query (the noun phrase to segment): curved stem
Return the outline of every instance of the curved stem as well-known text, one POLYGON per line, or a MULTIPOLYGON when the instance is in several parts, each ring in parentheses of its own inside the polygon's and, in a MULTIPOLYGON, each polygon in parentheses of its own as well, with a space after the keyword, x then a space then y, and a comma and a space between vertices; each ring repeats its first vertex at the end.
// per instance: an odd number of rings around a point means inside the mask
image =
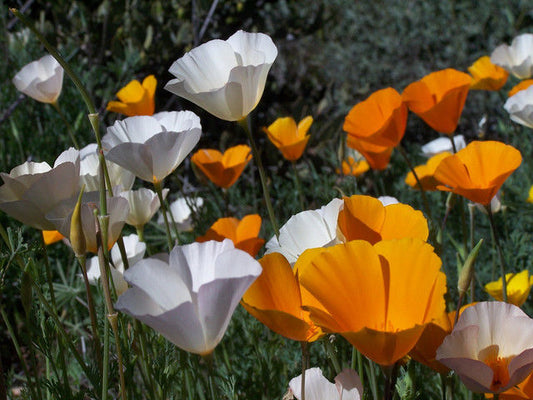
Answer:
POLYGON ((266 176, 258 150, 254 139, 249 126, 250 121, 248 115, 246 118, 239 121, 239 123, 244 130, 247 135, 251 145, 252 150, 252 154, 258 169, 262 186, 264 198, 267 209, 272 226, 276 236, 276 238, 279 238, 279 233, 278 224, 274 213, 273 208, 270 197, 269 192, 266 176))

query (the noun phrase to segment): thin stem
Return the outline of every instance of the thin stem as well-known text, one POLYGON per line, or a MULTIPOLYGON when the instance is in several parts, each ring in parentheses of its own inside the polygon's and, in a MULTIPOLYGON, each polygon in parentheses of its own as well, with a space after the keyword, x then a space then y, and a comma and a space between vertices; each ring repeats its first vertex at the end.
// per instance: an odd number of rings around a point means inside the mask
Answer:
POLYGON ((51 104, 53 108, 57 111, 61 119, 66 126, 69 135, 74 145, 74 146, 77 150, 81 149, 75 137, 72 127, 61 110, 57 101, 53 103, 51 103, 51 104))
POLYGON ((305 400, 305 381, 307 365, 308 347, 308 343, 303 341, 301 343, 300 341, 301 347, 301 361, 302 367, 301 365, 302 370, 301 381, 301 400, 305 400))
POLYGON ((299 196, 300 208, 301 210, 305 210, 303 193, 300 179, 296 165, 295 160, 291 162, 293 168, 294 176, 298 194, 299 196))
POLYGON ((137 333, 139 339, 141 356, 141 367, 144 371, 144 374, 149 384, 149 387, 153 400, 161 397, 160 391, 156 391, 156 387, 153 379, 154 373, 148 360, 147 346, 146 342, 145 333, 141 324, 138 320, 134 320, 134 329, 137 333), (160 396, 158 397, 156 393, 159 393, 160 396))
POLYGON ((502 283, 503 301, 507 303, 507 284, 505 274, 506 269, 505 264, 503 253, 501 248, 494 221, 490 203, 485 206, 489 218, 492 234, 493 232, 494 244, 496 245, 499 257, 500 265, 500 271, 502 279, 502 283))
POLYGON ((336 374, 339 374, 341 371, 341 367, 339 362, 335 353, 335 350, 329 338, 330 337, 325 337, 323 341, 325 347, 326 353, 328 356, 334 367, 336 374))
POLYGON ((384 400, 392 400, 394 396, 395 392, 395 387, 398 374, 399 365, 396 362, 393 366, 383 367, 383 371, 385 376, 385 383, 384 400))
POLYGON ((420 190, 423 201, 425 211, 428 216, 430 223, 432 223, 433 217, 432 219, 431 209, 424 189, 418 176, 405 151, 401 145, 398 145, 397 148, 399 149, 400 153, 406 162, 415 179, 420 190))
POLYGON ((279 237, 279 230, 277 221, 274 213, 273 208, 270 197, 269 192, 266 176, 258 150, 250 128, 250 120, 248 115, 245 119, 241 119, 239 123, 244 130, 250 142, 252 150, 252 154, 259 172, 265 202, 271 223, 277 239, 279 237))
POLYGON ((169 252, 173 249, 173 243, 167 212, 167 208, 165 204, 162 192, 162 184, 158 181, 153 182, 154 187, 159 199, 165 225, 167 239, 167 243, 169 252))
POLYGON ((104 346, 102 378, 102 383, 101 394, 102 400, 106 400, 107 398, 108 387, 109 351, 110 346, 109 329, 109 323, 106 317, 104 320, 104 346))
MULTIPOLYGON (((474 216, 475 206, 471 203, 468 204, 469 215, 470 241, 469 249, 471 252, 474 247, 474 216)), ((472 270, 471 286, 470 291, 471 289, 471 302, 472 304, 475 300, 475 269, 472 270)))
POLYGON ((377 377, 375 371, 374 366, 371 360, 368 360, 367 367, 368 367, 369 377, 369 383, 371 391, 373 396, 373 400, 378 400, 377 379, 377 377))

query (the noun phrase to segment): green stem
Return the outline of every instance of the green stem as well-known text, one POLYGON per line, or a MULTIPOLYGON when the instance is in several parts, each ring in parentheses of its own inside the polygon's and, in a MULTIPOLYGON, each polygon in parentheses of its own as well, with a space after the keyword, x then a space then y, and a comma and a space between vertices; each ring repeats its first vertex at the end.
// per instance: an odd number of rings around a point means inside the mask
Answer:
POLYGON ((301 366, 302 370, 301 381, 301 400, 305 400, 305 381, 307 365, 308 349, 308 343, 303 341, 301 343, 300 341, 301 347, 301 366))
POLYGON ((250 142, 252 150, 252 154, 259 172, 265 202, 271 223, 277 239, 279 237, 279 230, 277 221, 274 213, 273 208, 270 197, 269 192, 266 175, 263 167, 259 152, 258 150, 250 128, 250 120, 248 115, 245 119, 241 119, 239 123, 244 130, 250 142))
POLYGON ((79 151, 80 147, 76 139, 72 128, 70 124, 61 110, 57 101, 53 103, 51 103, 51 104, 53 108, 57 111, 61 119, 66 126, 67 127, 67 131, 73 143, 75 148, 79 151))
POLYGON ((327 335, 323 340, 324 345, 326 352, 329 358, 333 365, 336 374, 339 374, 342 370, 339 362, 335 353, 335 349, 328 336, 330 335, 327 335))
POLYGON ((300 209, 301 210, 305 210, 304 202, 304 198, 302 190, 301 181, 296 167, 296 163, 297 162, 293 161, 291 163, 293 168, 294 176, 298 194, 299 195, 300 209))
POLYGON ((373 400, 378 400, 377 379, 377 378, 374 366, 371 360, 368 360, 367 367, 368 367, 369 383, 371 391, 373 396, 373 400))
POLYGON ((158 181, 153 182, 154 187, 159 199, 165 225, 167 239, 167 243, 169 252, 173 249, 173 243, 167 212, 167 208, 165 204, 162 192, 162 183, 158 181))
POLYGON ((385 376, 385 383, 384 400, 392 400, 394 396, 395 392, 395 387, 398 374, 399 365, 396 363, 391 366, 383 367, 383 371, 385 376))
POLYGON ((491 203, 485 206, 489 218, 492 234, 493 232, 494 243, 497 248, 500 264, 500 271, 502 279, 502 283, 503 301, 507 302, 508 297, 507 296, 507 284, 505 274, 506 269, 505 262, 502 250, 500 244, 495 225, 491 208, 491 203))
POLYGON ((150 363, 148 361, 147 344, 143 327, 138 320, 134 320, 134 329, 137 333, 139 340, 141 355, 141 369, 144 370, 144 374, 146 377, 151 394, 152 399, 156 399, 161 398, 161 392, 156 390, 154 379, 154 373, 150 363), (156 393, 160 393, 158 397, 156 393))
MULTIPOLYGON (((170 205, 166 199, 164 201, 164 206, 167 211, 168 209, 168 214, 170 217, 170 223, 172 224, 172 228, 174 232, 175 238, 176 236, 176 241, 178 245, 181 244, 181 243, 178 226, 176 222, 170 207, 170 205)), ((183 199, 185 200, 185 196, 183 199)))
POLYGON ((144 235, 144 226, 139 226, 137 227, 136 228, 136 232, 139 238, 140 243, 141 242, 145 242, 144 235))
POLYGON ((104 320, 104 349, 103 360, 102 381, 101 396, 102 400, 106 400, 107 398, 108 387, 109 361, 109 350, 110 346, 109 329, 109 323, 106 317, 104 320))

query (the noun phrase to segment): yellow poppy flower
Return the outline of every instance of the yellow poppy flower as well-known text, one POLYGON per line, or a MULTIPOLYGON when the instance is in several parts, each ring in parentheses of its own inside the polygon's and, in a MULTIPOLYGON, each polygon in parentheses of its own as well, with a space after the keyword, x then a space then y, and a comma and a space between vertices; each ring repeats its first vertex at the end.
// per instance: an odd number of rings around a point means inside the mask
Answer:
POLYGON ((296 264, 302 286, 306 288, 321 306, 303 301, 304 308, 310 311, 310 318, 325 331, 339 333, 368 358, 381 365, 391 365, 403 357, 415 346, 427 323, 440 316, 445 310, 446 277, 440 268, 441 262, 431 246, 418 238, 407 238, 398 240, 384 240, 372 246, 369 242, 357 240, 325 248, 311 250, 311 256, 302 255, 296 264))
MULTIPOLYGON (((533 276, 530 275, 528 270, 524 270, 518 273, 508 273, 504 276, 506 277, 508 302, 513 304, 519 307, 523 305, 529 295, 531 288, 533 285, 533 276)), ((496 281, 491 282, 485 285, 485 289, 489 294, 490 296, 499 301, 503 301, 502 277, 501 277, 496 281)))
POLYGON ((301 157, 310 137, 307 133, 313 121, 312 116, 307 116, 296 125, 295 120, 291 117, 279 118, 267 128, 265 126, 263 129, 272 143, 280 150, 284 158, 290 161, 296 161, 301 157))
POLYGON ((508 78, 509 74, 506 70, 492 63, 489 56, 482 56, 467 69, 472 76, 473 80, 469 89, 476 90, 481 90, 498 91, 504 86, 508 78))
POLYGON ((309 312, 302 309, 302 294, 300 284, 291 266, 285 257, 279 253, 272 253, 264 256, 260 261, 263 271, 259 278, 253 283, 243 297, 241 303, 248 312, 276 333, 293 340, 311 342, 316 340, 323 335, 322 330, 313 323, 309 317, 309 312))
POLYGON ((235 248, 245 251, 253 257, 255 257, 263 245, 265 240, 258 237, 262 221, 260 215, 254 214, 246 216, 240 220, 232 217, 220 218, 209 228, 205 235, 197 238, 196 242, 203 242, 211 240, 222 241, 226 238, 231 239, 234 244, 235 248))
POLYGON ((206 177, 212 181, 216 185, 223 188, 228 188, 235 183, 252 157, 250 147, 246 145, 239 145, 227 149, 223 154, 219 151, 215 149, 201 149, 194 154, 191 159, 194 165, 198 167, 206 177))
MULTIPOLYGON (((443 152, 445 153, 440 153, 432 157, 428 160, 426 164, 415 167, 414 169, 419 179, 422 186, 423 190, 428 191, 433 191, 438 190, 437 187, 440 183, 439 181, 435 179, 434 174, 436 169, 442 160, 452 155, 448 152, 443 152)), ((407 175, 405 179, 405 183, 415 189, 419 190, 419 186, 412 171, 410 171, 407 175)))
POLYGON ((155 94, 157 83, 157 81, 154 75, 150 75, 143 80, 142 84, 137 80, 133 80, 129 83, 117 93, 117 96, 120 101, 110 101, 107 106, 108 111, 116 112, 128 116, 146 115, 150 116, 154 114, 155 108, 155 94))

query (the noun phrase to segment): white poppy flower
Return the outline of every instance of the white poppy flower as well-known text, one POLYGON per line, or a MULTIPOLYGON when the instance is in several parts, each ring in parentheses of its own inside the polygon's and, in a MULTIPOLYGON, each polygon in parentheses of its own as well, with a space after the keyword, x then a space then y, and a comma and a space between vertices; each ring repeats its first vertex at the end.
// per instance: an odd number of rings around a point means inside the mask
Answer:
POLYGON ((257 106, 263 93, 266 80, 270 68, 277 56, 277 49, 269 36, 261 33, 249 33, 239 30, 226 41, 215 39, 195 48, 173 63, 169 70, 176 78, 166 84, 165 89, 196 104, 222 120, 236 121, 245 117, 257 106))
POLYGON ((505 110, 510 114, 510 118, 514 121, 529 128, 533 128, 533 85, 528 88, 520 91, 514 95, 508 98, 504 105, 505 110))
MULTIPOLYGON (((111 250, 110 254, 113 266, 110 265, 110 269, 115 287, 117 295, 120 295, 126 291, 128 287, 127 282, 124 280, 123 275, 125 270, 123 261, 117 244, 115 244, 111 250)), ((138 236, 134 234, 123 237, 124 245, 129 267, 132 266, 143 258, 146 250, 146 244, 140 241, 138 236)), ((98 257, 93 257, 87 260, 87 276, 90 283, 96 285, 101 276, 98 257)))
POLYGON ((114 125, 107 128, 107 133, 102 140, 104 149, 107 149, 106 159, 122 166, 144 181, 155 183, 160 182, 177 168, 199 141, 201 133, 201 126, 199 116, 189 111, 181 111, 179 112, 162 112, 149 116, 137 116, 129 117, 121 121, 116 121, 114 125))
POLYGON ((39 163, 27 162, 12 169, 9 174, 0 173, 4 183, 0 188, 0 210, 27 225, 42 230, 55 230, 54 224, 46 218, 46 214, 61 202, 75 195, 79 189, 79 173, 80 167, 79 152, 72 147, 57 158, 52 169, 46 162, 39 163))
POLYGON ((386 206, 394 204, 398 204, 399 202, 396 197, 390 196, 381 196, 377 199, 384 205, 382 206, 386 206))
MULTIPOLYGON (((191 208, 198 208, 202 206, 204 202, 203 198, 199 197, 194 198, 190 197, 185 198, 181 197, 171 203, 169 207, 173 217, 174 221, 177 225, 178 229, 183 232, 191 231, 193 227, 191 215, 193 211, 191 208)), ((162 225, 164 222, 163 214, 161 212, 157 220, 158 224, 162 225)), ((172 221, 168 213, 169 221, 172 221)))
POLYGON ((262 272, 260 264, 247 253, 234 248, 231 240, 227 239, 222 242, 211 241, 174 247, 169 256, 168 262, 154 257, 141 260, 125 272, 124 277, 132 287, 119 297, 115 308, 138 319, 154 329, 180 348, 193 353, 204 355, 211 353, 223 336, 233 313, 245 291, 262 272))
POLYGON ((292 216, 280 229, 279 240, 274 236, 266 244, 266 254, 276 252, 280 253, 293 265, 301 254, 306 250, 312 248, 324 247, 338 243, 337 236, 337 221, 340 208, 344 205, 343 200, 336 198, 326 205, 319 209, 304 211, 292 216))
MULTIPOLYGON (((130 208, 129 213, 126 219, 126 223, 135 227, 138 228, 143 226, 150 221, 160 207, 160 202, 156 193, 149 189, 145 188, 143 188, 136 190, 130 190, 122 192, 118 195, 128 200, 130 208)), ((169 189, 163 189, 163 198, 165 198, 168 193, 169 189)))
MULTIPOLYGON (((86 146, 80 150, 80 187, 85 184, 85 191, 99 191, 99 161, 96 143, 93 143, 86 146)), ((106 160, 107 168, 111 184, 113 188, 120 187, 120 190, 129 190, 133 185, 135 178, 133 174, 117 164, 106 160)))
POLYGON ((491 54, 491 62, 496 65, 500 66, 520 79, 525 79, 530 78, 533 74, 533 34, 527 33, 518 36, 514 38, 510 46, 503 44, 497 47, 491 54))
POLYGON ((61 92, 63 80, 63 69, 54 57, 50 55, 46 55, 40 59, 32 62, 23 67, 13 78, 13 82, 17 89, 28 96, 38 101, 45 103, 55 103, 61 92))
MULTIPOLYGON (((330 382, 324 377, 320 368, 311 368, 306 370, 305 375, 305 400, 359 400, 362 398, 363 390, 362 384, 358 375, 353 369, 345 369, 335 377, 335 383, 330 382)), ((301 375, 289 381, 289 386, 290 390, 296 399, 300 400, 302 398, 301 393, 301 381, 302 377, 301 375)))
MULTIPOLYGON (((422 146, 422 151, 423 155, 429 158, 441 153, 446 152, 453 153, 453 148, 450 137, 440 137, 422 146)), ((465 140, 463 135, 455 135, 453 138, 455 145, 456 150, 458 151, 462 149, 466 146, 465 140)))

